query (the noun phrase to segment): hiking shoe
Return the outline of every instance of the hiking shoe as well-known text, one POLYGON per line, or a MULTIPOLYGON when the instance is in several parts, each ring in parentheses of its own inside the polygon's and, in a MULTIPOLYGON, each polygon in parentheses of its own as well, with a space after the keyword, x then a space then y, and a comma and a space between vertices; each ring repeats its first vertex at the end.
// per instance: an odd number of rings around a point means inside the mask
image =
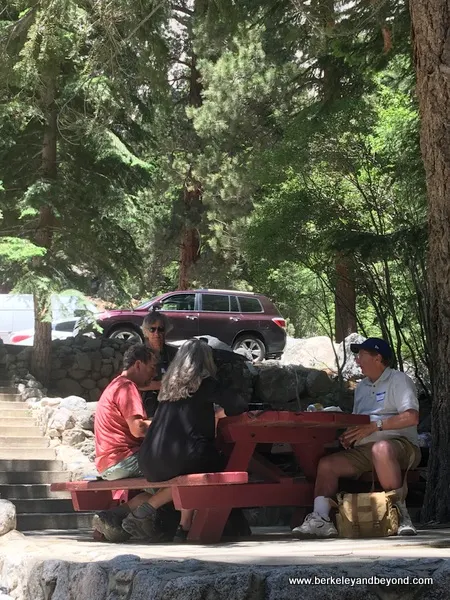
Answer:
POLYGON ((176 543, 186 543, 188 537, 189 531, 184 530, 180 524, 177 529, 173 538, 173 542, 176 543))
POLYGON ((162 526, 159 516, 155 509, 154 513, 142 518, 137 517, 131 513, 122 521, 122 528, 130 535, 132 539, 143 540, 150 542, 159 542, 163 541, 166 534, 162 526))
POLYGON ((397 502, 396 504, 399 514, 399 525, 397 535, 400 536, 413 536, 417 535, 417 531, 411 520, 411 518, 404 502, 397 502))
POLYGON ((92 524, 93 529, 101 533, 107 541, 118 543, 122 543, 129 540, 130 536, 122 527, 123 516, 118 515, 115 511, 111 510, 109 511, 102 511, 94 515, 92 524))
POLYGON ((325 518, 317 513, 313 512, 307 515, 302 525, 295 528, 291 532, 294 537, 299 539, 320 538, 333 538, 338 537, 338 533, 333 523, 329 518, 325 518))

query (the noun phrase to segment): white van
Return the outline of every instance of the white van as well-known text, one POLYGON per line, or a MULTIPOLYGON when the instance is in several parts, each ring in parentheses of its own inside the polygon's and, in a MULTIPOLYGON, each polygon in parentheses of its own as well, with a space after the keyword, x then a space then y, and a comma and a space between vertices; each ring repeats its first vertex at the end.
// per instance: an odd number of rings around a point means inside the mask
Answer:
MULTIPOLYGON (((10 337, 13 332, 30 329, 34 329, 34 317, 33 296, 30 294, 0 294, 0 338, 6 343, 10 342, 10 337)), ((75 317, 75 311, 80 308, 80 298, 75 296, 63 295, 55 295, 52 296, 52 321, 58 321, 75 317)))

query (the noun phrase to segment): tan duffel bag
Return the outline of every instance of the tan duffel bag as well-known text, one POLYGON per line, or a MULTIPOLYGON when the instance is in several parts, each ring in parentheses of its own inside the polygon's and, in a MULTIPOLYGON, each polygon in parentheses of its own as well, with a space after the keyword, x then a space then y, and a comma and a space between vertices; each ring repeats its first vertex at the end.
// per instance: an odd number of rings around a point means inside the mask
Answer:
POLYGON ((399 513, 394 504, 396 493, 392 492, 348 493, 337 494, 337 508, 336 523, 339 536, 345 538, 362 538, 385 537, 396 535, 398 531, 399 521, 399 513))

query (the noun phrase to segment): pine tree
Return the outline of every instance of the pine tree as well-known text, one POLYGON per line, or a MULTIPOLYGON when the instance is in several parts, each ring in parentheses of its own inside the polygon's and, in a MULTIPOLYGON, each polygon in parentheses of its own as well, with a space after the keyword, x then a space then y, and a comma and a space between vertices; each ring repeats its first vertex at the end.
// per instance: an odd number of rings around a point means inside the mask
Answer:
POLYGON ((125 282, 129 273, 138 273, 139 254, 119 214, 123 211, 133 211, 132 192, 151 179, 153 167, 134 156, 131 148, 138 145, 148 104, 143 87, 143 65, 148 56, 149 42, 134 34, 136 24, 154 12, 153 2, 139 8, 131 16, 129 5, 117 3, 105 7, 99 4, 90 5, 72 0, 45 0, 30 8, 20 0, 4 3, 0 34, 4 60, 1 67, 2 88, 1 161, 4 168, 1 201, 4 225, 0 248, 2 261, 12 265, 14 283, 22 290, 34 293, 35 317, 35 341, 32 364, 33 373, 45 383, 50 369, 51 318, 50 293, 75 285, 87 289, 84 279, 102 272, 113 274, 117 282, 125 282))

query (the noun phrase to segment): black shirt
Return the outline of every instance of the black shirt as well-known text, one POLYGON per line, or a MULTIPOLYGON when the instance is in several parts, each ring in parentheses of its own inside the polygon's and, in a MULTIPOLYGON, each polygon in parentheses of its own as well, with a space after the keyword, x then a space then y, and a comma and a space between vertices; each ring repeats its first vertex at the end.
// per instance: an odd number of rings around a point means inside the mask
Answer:
POLYGON ((241 414, 247 410, 247 403, 235 392, 222 388, 215 379, 209 377, 203 381, 197 392, 188 398, 171 402, 160 402, 139 453, 139 465, 145 477, 150 481, 162 481, 184 474, 200 472, 216 471, 222 469, 222 460, 215 446, 215 418, 214 403, 222 406, 228 416, 241 414))
MULTIPOLYGON (((164 344, 157 363, 157 373, 153 380, 154 381, 161 381, 168 368, 170 363, 176 355, 178 348, 167 344, 164 344)), ((159 390, 147 390, 141 393, 145 410, 148 418, 152 418, 153 417, 158 406, 158 396, 159 390)))

